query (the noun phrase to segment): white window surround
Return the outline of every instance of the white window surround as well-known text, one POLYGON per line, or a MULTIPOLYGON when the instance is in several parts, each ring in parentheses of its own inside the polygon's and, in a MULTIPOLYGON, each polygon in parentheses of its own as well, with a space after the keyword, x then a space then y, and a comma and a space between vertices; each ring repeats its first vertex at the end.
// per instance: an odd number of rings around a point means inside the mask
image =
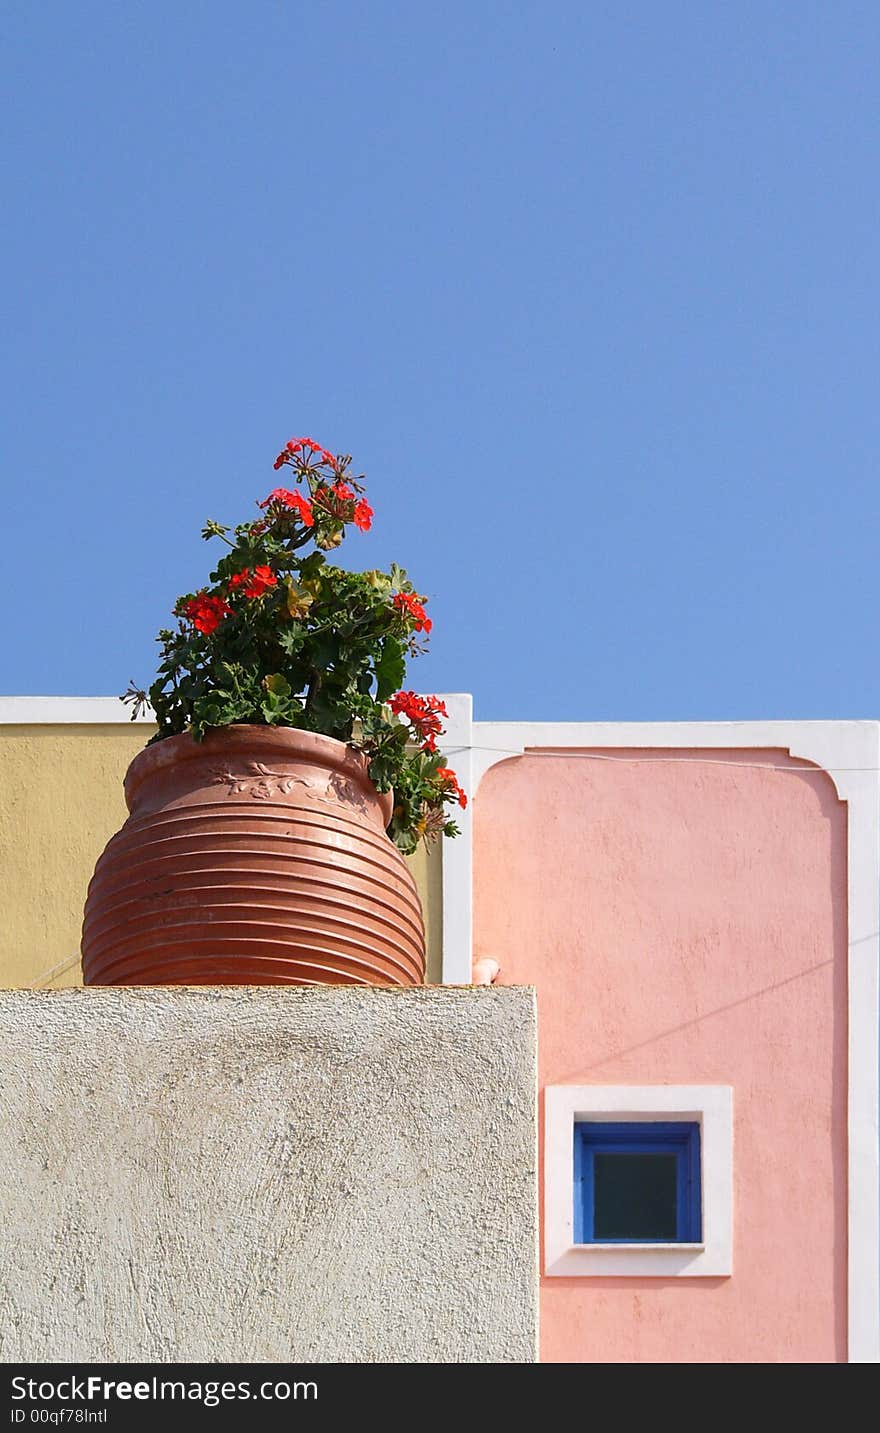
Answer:
MULTIPOLYGON (((446 843, 443 855, 443 980, 450 984, 469 984, 472 978, 472 818, 481 779, 493 765, 539 750, 604 750, 646 748, 661 750, 740 749, 775 748, 826 771, 847 808, 848 954, 848 1362, 880 1362, 880 1085, 877 1080, 880 1033, 880 722, 873 720, 685 722, 473 722, 470 694, 444 695, 450 718, 440 746, 470 797, 468 808, 457 815, 462 837, 446 843)), ((129 712, 116 698, 0 697, 0 724, 103 724, 128 720, 129 712)), ((503 969, 504 951, 496 953, 503 969)))
POLYGON ((587 1086, 560 1085, 545 1087, 544 1185, 545 1275, 550 1276, 595 1276, 682 1277, 731 1275, 732 1269, 733 1128, 732 1115, 732 1089, 728 1086, 587 1086), (680 1121, 699 1122, 701 1138, 702 1241, 698 1243, 578 1244, 573 1243, 574 1185, 573 1151, 575 1123, 584 1120, 621 1122, 680 1121))

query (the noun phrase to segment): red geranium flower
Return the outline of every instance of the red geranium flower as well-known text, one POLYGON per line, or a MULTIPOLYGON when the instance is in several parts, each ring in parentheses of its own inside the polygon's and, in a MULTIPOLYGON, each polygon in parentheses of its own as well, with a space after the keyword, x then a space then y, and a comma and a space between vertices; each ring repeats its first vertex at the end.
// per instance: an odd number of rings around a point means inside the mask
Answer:
POLYGON ((432 620, 426 615, 423 604, 427 601, 427 597, 408 593, 398 593, 393 597, 393 602, 400 612, 408 614, 414 623, 415 632, 423 631, 428 635, 432 629, 432 620))
POLYGON ((273 570, 267 565, 256 565, 251 580, 245 590, 248 596, 253 597, 259 596, 277 585, 277 577, 273 570))
POLYGON ((467 808, 467 797, 459 784, 455 772, 448 768, 439 768, 437 774, 442 781, 445 788, 453 793, 462 809, 467 808))
POLYGON ((277 470, 292 459, 296 453, 300 451, 302 447, 302 441, 291 439, 277 456, 273 466, 277 470))
POLYGON ((307 469, 313 470, 322 465, 327 465, 335 471, 340 471, 340 459, 330 451, 309 437, 291 438, 275 459, 273 467, 277 470, 288 463, 294 466, 301 472, 307 469))
POLYGON ((286 463, 290 462, 299 454, 303 454, 301 462, 306 465, 313 465, 316 455, 320 454, 319 462, 327 463, 335 468, 337 464, 335 456, 328 450, 311 438, 291 438, 275 459, 274 468, 277 470, 286 463), (313 450, 308 454, 303 451, 307 449, 313 450))
POLYGON ((395 714, 405 716, 422 741, 422 749, 431 752, 436 751, 436 737, 442 734, 443 727, 439 717, 448 715, 445 704, 436 697, 423 697, 412 691, 401 691, 390 698, 388 705, 395 714))
POLYGON ((331 487, 322 482, 315 491, 313 501, 332 516, 344 522, 351 520, 351 507, 354 497, 353 491, 345 484, 341 482, 335 482, 331 487))
POLYGON ((393 713, 410 717, 414 709, 419 711, 422 700, 415 692, 400 691, 390 698, 388 704, 393 713))
POLYGON ((314 517, 311 503, 299 493, 296 492, 291 495, 287 506, 295 510, 298 514, 304 526, 309 527, 314 526, 314 517))
POLYGON ((230 578, 227 585, 230 591, 241 588, 248 598, 256 598, 262 596, 269 590, 277 585, 277 577, 270 567, 263 565, 257 565, 252 572, 247 567, 230 578))
POLYGON ((215 631, 225 617, 231 614, 232 610, 228 603, 220 596, 200 592, 186 602, 182 609, 182 614, 189 619, 198 630, 207 636, 215 631))
POLYGON ((259 507, 264 509, 273 504, 284 506, 289 506, 295 495, 288 490, 279 487, 273 490, 266 499, 259 503, 259 507))
POLYGON ((367 502, 365 498, 361 498, 356 504, 353 515, 353 521, 356 527, 362 531, 369 531, 371 527, 374 511, 367 502))
POLYGON ((297 450, 305 448, 310 448, 314 452, 304 460, 309 463, 313 463, 315 454, 320 454, 319 461, 335 466, 336 462, 335 456, 327 449, 310 437, 297 440, 297 450))
POLYGON ((273 504, 280 507, 284 507, 297 512, 305 527, 310 527, 314 525, 314 518, 311 503, 299 493, 281 488, 275 488, 259 506, 264 509, 273 504))
POLYGON ((363 531, 369 531, 374 511, 364 499, 357 501, 354 490, 345 482, 339 479, 329 486, 321 481, 315 491, 313 501, 339 521, 347 523, 352 522, 363 531))

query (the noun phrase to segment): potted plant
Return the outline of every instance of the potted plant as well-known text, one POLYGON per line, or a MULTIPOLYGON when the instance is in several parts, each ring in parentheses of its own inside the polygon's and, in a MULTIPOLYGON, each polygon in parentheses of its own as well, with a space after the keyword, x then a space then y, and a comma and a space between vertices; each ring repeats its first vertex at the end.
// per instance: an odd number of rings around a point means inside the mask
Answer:
POLYGON ((418 895, 404 856, 425 840, 458 833, 449 808, 467 801, 436 745, 446 711, 441 701, 403 689, 407 658, 421 651, 433 624, 404 570, 351 572, 329 560, 351 526, 369 532, 373 514, 348 455, 335 455, 309 438, 291 439, 274 462, 290 486, 277 486, 259 505, 258 516, 231 529, 209 520, 202 536, 220 540, 226 548, 206 586, 178 599, 175 626, 161 631, 158 676, 148 693, 133 686, 122 700, 152 706, 159 729, 124 778, 129 818, 99 859, 86 902, 82 946, 86 984, 320 983, 413 984, 424 980, 424 932, 418 895))

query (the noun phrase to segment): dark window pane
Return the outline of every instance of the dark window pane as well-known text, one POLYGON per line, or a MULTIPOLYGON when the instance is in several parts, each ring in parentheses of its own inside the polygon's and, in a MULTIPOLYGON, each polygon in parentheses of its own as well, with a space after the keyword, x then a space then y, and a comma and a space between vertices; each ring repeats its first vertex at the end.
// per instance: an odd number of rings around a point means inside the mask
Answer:
POLYGON ((674 1241, 677 1237, 677 1158, 673 1153, 596 1153, 594 1157, 594 1240, 599 1241, 605 1239, 674 1241))

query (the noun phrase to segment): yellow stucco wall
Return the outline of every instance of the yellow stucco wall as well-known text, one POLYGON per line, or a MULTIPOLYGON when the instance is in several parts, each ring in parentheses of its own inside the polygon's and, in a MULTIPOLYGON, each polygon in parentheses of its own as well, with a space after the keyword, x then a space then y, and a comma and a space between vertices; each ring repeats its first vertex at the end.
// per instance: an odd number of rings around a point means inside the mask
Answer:
POLYGON ((442 853, 440 843, 435 841, 429 848, 422 842, 415 852, 408 860, 420 894, 425 924, 427 949, 426 980, 430 985, 442 983, 442 853))
MULTIPOLYGON (((0 725, 0 987, 49 986, 55 988, 82 984, 79 960, 80 924, 87 886, 100 851, 126 818, 122 784, 127 765, 149 739, 153 726, 120 723, 103 725, 0 725)), ((428 938, 428 981, 439 982, 442 908, 441 853, 436 844, 429 852, 422 848, 411 860, 423 904, 428 938)))

